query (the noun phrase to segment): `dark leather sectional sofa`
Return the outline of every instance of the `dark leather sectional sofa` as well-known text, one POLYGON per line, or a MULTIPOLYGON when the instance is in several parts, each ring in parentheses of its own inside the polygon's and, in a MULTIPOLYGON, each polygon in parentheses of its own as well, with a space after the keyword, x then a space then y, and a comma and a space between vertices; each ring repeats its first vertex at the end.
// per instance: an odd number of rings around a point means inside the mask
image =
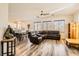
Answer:
POLYGON ((58 31, 39 31, 39 34, 44 35, 46 36, 43 38, 47 39, 60 40, 60 32, 58 31))
POLYGON ((59 40, 60 40, 60 32, 58 31, 39 31, 39 33, 35 33, 33 36, 31 32, 28 32, 28 37, 31 43, 32 42, 34 44, 38 44, 42 42, 42 40, 46 39, 59 40), (40 40, 39 37, 42 37, 40 40))

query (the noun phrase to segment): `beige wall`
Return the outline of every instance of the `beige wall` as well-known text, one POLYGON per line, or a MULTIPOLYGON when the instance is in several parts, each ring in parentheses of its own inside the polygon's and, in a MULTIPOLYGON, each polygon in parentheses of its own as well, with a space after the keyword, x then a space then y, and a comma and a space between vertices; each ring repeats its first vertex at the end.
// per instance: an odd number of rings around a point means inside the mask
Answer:
POLYGON ((77 12, 73 15, 74 17, 74 22, 78 22, 79 24, 79 11, 77 12))
MULTIPOLYGON (((2 4, 0 3, 0 42, 2 40, 3 34, 7 26, 8 23, 8 4, 5 4, 3 3, 2 4)), ((0 50, 0 55, 1 55, 1 50, 0 50)), ((0 49, 1 49, 1 46, 0 46, 0 49)), ((1 45, 1 44, 0 44, 1 45)))
POLYGON ((7 27, 8 21, 8 4, 6 4, 2 3, 1 5, 0 3, 0 40, 2 40, 2 37, 6 27, 7 27))

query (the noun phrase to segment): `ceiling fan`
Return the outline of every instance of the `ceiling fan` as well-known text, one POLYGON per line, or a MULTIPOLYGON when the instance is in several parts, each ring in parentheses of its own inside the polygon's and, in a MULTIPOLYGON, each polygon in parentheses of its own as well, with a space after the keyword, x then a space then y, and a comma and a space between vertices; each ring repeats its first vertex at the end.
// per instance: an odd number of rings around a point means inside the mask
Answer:
POLYGON ((41 9, 41 14, 39 15, 44 16, 42 15, 46 16, 44 15, 49 15, 49 13, 47 13, 42 10, 41 9))
POLYGON ((38 17, 37 15, 36 17, 38 18, 45 17, 51 14, 46 12, 45 13, 42 9, 41 12, 38 17))

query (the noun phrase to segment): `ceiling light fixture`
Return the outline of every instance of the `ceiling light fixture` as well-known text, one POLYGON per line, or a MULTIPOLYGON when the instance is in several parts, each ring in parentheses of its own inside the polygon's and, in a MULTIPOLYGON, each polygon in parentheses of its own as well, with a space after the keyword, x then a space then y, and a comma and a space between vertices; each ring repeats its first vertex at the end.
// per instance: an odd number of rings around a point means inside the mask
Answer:
POLYGON ((41 11, 41 15, 40 13, 41 16, 45 15, 49 15, 49 13, 47 13, 42 10, 41 11))

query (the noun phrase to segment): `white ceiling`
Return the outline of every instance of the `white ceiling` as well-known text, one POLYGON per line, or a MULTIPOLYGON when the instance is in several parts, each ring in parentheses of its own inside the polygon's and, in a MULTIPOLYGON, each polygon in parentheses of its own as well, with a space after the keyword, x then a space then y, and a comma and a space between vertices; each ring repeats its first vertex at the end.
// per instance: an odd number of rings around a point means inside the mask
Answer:
POLYGON ((39 15, 41 10, 43 10, 45 12, 52 14, 56 14, 67 15, 71 15, 78 11, 79 9, 79 4, 75 3, 77 4, 71 3, 17 3, 15 4, 14 2, 13 4, 9 4, 9 12, 16 12, 20 13, 18 12, 23 13, 27 13, 28 15, 31 14, 35 15, 39 15))

